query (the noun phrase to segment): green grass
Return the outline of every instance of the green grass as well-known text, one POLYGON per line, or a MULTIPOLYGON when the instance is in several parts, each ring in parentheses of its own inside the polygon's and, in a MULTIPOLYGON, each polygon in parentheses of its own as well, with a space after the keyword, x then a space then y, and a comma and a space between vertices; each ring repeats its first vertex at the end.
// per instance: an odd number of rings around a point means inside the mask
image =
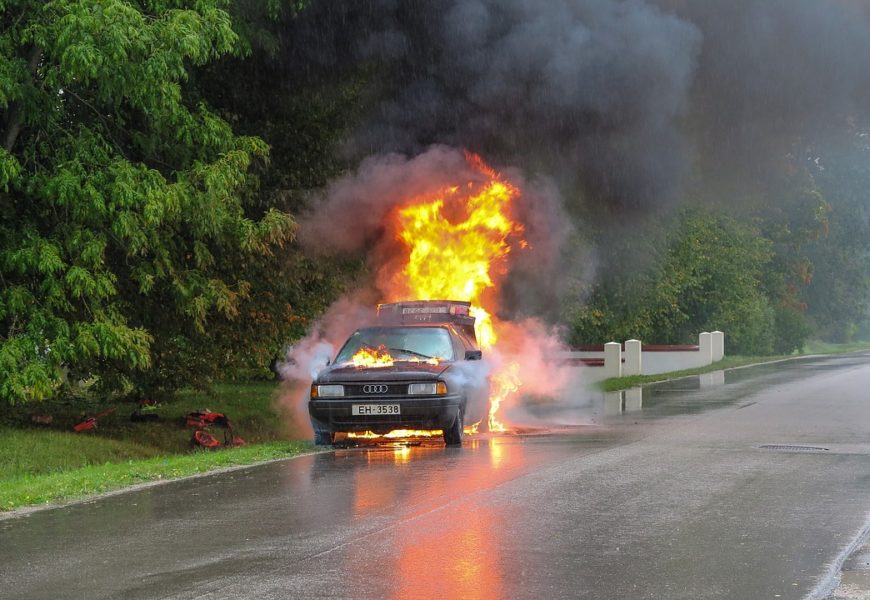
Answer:
POLYGON ((152 423, 134 423, 129 420, 130 407, 99 420, 99 434, 117 439, 133 440, 171 452, 180 452, 189 448, 191 432, 179 426, 186 414, 199 409, 207 409, 228 415, 235 432, 250 443, 262 443, 286 439, 286 429, 272 408, 273 395, 276 390, 276 384, 260 382, 256 383, 218 384, 210 393, 182 391, 174 401, 161 406, 157 412, 161 417, 161 421, 152 423))
MULTIPOLYGON (((287 441, 293 424, 283 422, 272 408, 277 388, 274 382, 219 384, 209 393, 188 391, 180 393, 175 401, 159 407, 160 421, 131 423, 129 416, 135 406, 129 404, 91 405, 84 412, 80 405, 60 403, 33 404, 4 409, 0 417, 0 510, 9 510, 29 505, 62 502, 143 482, 181 477, 230 466, 249 464, 271 459, 290 457, 314 448, 308 441, 287 441), (213 451, 194 451, 191 444, 192 431, 182 426, 183 416, 192 411, 205 408, 226 414, 233 425, 233 432, 246 440, 247 446, 213 451), (72 426, 84 416, 96 414, 113 405, 116 412, 99 418, 97 430, 80 433, 72 433, 72 426), (54 417, 51 426, 34 425, 31 421, 32 414, 46 414, 54 417)), ((217 429, 213 433, 223 441, 223 430, 217 429)))
POLYGON ((854 352, 866 350, 870 350, 870 342, 857 342, 841 344, 837 344, 815 340, 811 340, 806 345, 803 354, 834 354, 854 352))
POLYGON ((807 343, 803 352, 799 354, 772 356, 727 356, 722 360, 705 367, 651 375, 629 376, 604 380, 598 385, 605 392, 622 390, 641 385, 682 377, 697 375, 720 370, 775 361, 809 355, 820 354, 842 354, 870 349, 870 343, 864 342, 845 344, 835 344, 818 341, 812 341, 807 343))
POLYGON ((766 362, 771 362, 787 358, 783 356, 751 357, 734 356, 736 357, 726 357, 722 360, 705 367, 684 370, 651 375, 642 375, 613 378, 602 381, 599 385, 602 390, 607 392, 626 389, 640 385, 682 377, 696 375, 731 368, 766 362))
POLYGON ((79 438, 95 437, 135 443, 160 450, 166 453, 181 453, 190 450, 191 431, 181 426, 184 415, 196 410, 207 409, 226 414, 230 419, 234 431, 249 443, 261 443, 287 439, 288 426, 281 421, 272 407, 277 388, 276 384, 268 382, 217 384, 211 392, 182 391, 173 402, 162 404, 156 412, 161 418, 156 422, 132 422, 129 417, 136 406, 128 403, 114 403, 86 405, 58 402, 22 405, 11 409, 1 409, 0 425, 22 430, 33 429, 31 414, 49 414, 55 419, 50 428, 35 427, 44 430, 71 432, 72 426, 86 416, 97 414, 109 408, 114 408, 115 412, 98 419, 98 428, 94 431, 76 434, 79 438))
POLYGON ((158 456, 161 452, 157 449, 134 442, 128 442, 59 431, 17 430, 0 427, 0 477, 23 473, 38 474, 58 472, 106 462, 121 462, 158 456))
MULTIPOLYGON (((4 473, 0 481, 0 510, 12 510, 23 506, 68 501, 145 482, 177 478, 237 465, 246 465, 272 459, 287 458, 314 449, 308 442, 274 442, 245 447, 212 451, 198 451, 185 455, 175 455, 129 460, 125 462, 108 462, 46 472, 17 472, 10 474, 4 473)), ((81 448, 91 445, 85 442, 81 448)))

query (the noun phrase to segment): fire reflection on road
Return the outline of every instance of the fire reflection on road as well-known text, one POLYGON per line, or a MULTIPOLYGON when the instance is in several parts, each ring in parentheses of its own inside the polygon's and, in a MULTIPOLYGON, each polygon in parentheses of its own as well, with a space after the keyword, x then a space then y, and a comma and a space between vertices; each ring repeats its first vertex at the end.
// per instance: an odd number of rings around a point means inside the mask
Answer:
POLYGON ((394 597, 398 599, 415 598, 460 598, 469 599, 502 597, 502 574, 500 568, 500 539, 497 532, 504 530, 504 524, 498 523, 493 513, 476 510, 470 504, 453 508, 450 519, 440 523, 435 529, 408 536, 406 531, 396 531, 395 538, 399 582, 394 597))
POLYGON ((501 542, 496 532, 508 529, 498 508, 482 511, 479 503, 462 500, 481 490, 491 489, 511 479, 511 471, 525 467, 526 459, 520 440, 496 436, 467 440, 463 449, 446 448, 434 441, 417 445, 386 444, 337 452, 353 480, 353 518, 374 521, 385 515, 401 515, 397 525, 381 533, 392 538, 389 554, 377 556, 378 573, 370 573, 373 557, 367 544, 351 544, 345 551, 346 572, 365 577, 365 573, 389 579, 387 595, 397 598, 484 598, 500 596, 502 591, 501 542), (396 469, 401 469, 407 477, 394 477, 396 469), (461 458, 462 468, 456 468, 461 458))

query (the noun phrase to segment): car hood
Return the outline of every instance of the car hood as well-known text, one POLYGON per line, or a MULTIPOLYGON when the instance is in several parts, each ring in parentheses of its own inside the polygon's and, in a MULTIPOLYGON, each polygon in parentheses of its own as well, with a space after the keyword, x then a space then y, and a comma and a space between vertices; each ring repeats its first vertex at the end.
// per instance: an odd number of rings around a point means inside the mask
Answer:
POLYGON ((318 374, 316 383, 347 382, 379 381, 434 380, 444 373, 453 364, 449 362, 443 362, 436 365, 401 361, 397 361, 392 366, 375 368, 371 367, 357 367, 345 364, 329 366, 318 374))

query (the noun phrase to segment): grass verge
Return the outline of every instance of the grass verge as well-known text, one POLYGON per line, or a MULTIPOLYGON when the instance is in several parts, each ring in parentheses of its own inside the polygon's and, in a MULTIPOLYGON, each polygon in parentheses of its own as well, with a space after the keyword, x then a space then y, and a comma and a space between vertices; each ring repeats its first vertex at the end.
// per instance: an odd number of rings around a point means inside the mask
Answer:
POLYGON ((821 354, 842 354, 870 349, 870 343, 833 344, 819 341, 811 341, 806 346, 804 352, 799 354, 772 356, 727 356, 722 360, 711 365, 698 368, 652 375, 629 376, 604 380, 599 385, 604 392, 623 390, 641 385, 682 377, 693 376, 720 370, 770 362, 810 355, 821 354))
POLYGON ((213 451, 198 451, 185 455, 174 455, 90 465, 47 473, 33 473, 21 472, 0 478, 0 510, 12 510, 26 506, 68 501, 106 492, 141 483, 179 478, 232 466, 252 464, 273 459, 288 458, 313 449, 312 444, 305 442, 273 442, 244 447, 213 451))
MULTIPOLYGON (((115 405, 52 403, 24 405, 4 409, 0 414, 0 512, 32 505, 65 502, 145 482, 172 479, 228 467, 290 457, 313 450, 312 443, 288 440, 288 423, 280 420, 272 406, 279 389, 273 382, 219 384, 209 393, 187 391, 180 393, 174 402, 158 407, 159 421, 134 423, 128 418, 135 406, 122 404, 115 405), (183 415, 204 408, 227 414, 233 425, 233 432, 243 437, 249 445, 212 451, 191 450, 192 431, 183 427, 183 415), (72 425, 86 416, 100 413, 112 406, 114 413, 99 418, 97 430, 72 433, 72 425), (31 419, 34 414, 52 416, 52 423, 48 426, 34 424, 31 419)), ((223 439, 222 430, 215 430, 216 437, 223 439)))
POLYGON ((803 354, 838 354, 870 350, 870 342, 859 342, 840 344, 831 343, 818 340, 811 340, 806 345, 803 354))

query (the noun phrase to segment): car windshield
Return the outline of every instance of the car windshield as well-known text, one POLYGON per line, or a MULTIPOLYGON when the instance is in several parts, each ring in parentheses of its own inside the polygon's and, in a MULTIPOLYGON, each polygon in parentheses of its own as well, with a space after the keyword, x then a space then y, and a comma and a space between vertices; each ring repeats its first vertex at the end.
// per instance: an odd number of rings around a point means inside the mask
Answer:
POLYGON ((336 358, 336 363, 352 362, 352 357, 362 348, 389 352, 393 359, 398 361, 407 360, 437 358, 441 360, 454 360, 454 354, 450 336, 446 329, 439 327, 386 327, 359 330, 351 336, 341 350, 336 358))

